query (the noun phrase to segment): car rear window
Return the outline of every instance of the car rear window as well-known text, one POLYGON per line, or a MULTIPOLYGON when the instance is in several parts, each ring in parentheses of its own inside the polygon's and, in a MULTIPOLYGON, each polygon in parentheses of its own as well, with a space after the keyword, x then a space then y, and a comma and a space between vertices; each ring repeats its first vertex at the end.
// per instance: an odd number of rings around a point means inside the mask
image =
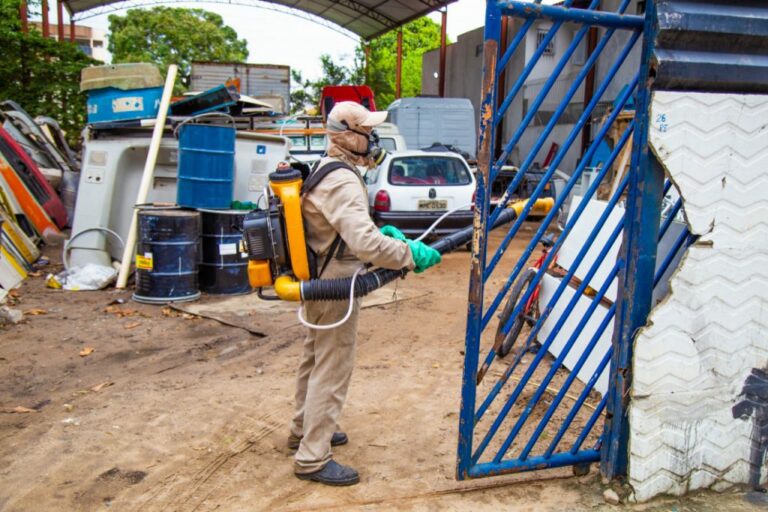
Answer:
POLYGON ((449 157, 429 157, 415 156, 413 157, 401 157, 393 159, 390 167, 389 178, 389 183, 393 185, 422 186, 447 185, 467 185, 471 183, 470 173, 461 160, 449 157))

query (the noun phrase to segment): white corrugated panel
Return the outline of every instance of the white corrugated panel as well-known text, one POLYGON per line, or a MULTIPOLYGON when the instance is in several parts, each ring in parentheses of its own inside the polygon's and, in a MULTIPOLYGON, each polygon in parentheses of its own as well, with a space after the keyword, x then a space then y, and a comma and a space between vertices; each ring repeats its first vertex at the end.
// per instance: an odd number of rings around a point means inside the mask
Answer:
POLYGON ((746 379, 754 368, 765 369, 768 364, 768 199, 768 96, 657 92, 653 98, 651 144, 680 190, 691 231, 699 236, 671 281, 671 294, 652 312, 647 327, 640 332, 635 343, 634 375, 630 413, 630 479, 637 499, 642 501, 663 493, 679 495, 697 488, 723 489, 731 485, 748 482, 754 418, 734 418, 732 407, 744 399, 742 391, 746 379))

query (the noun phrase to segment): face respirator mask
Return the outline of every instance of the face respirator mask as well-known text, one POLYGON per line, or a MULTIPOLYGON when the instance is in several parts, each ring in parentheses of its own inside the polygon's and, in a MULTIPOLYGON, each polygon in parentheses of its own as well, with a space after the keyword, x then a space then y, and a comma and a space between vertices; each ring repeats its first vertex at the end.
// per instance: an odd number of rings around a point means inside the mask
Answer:
POLYGON ((374 129, 369 135, 368 133, 352 129, 346 121, 338 122, 329 119, 327 124, 331 131, 337 132, 350 131, 367 139, 367 148, 365 153, 347 149, 352 153, 361 157, 368 158, 377 166, 382 163, 388 151, 379 146, 380 138, 374 129))

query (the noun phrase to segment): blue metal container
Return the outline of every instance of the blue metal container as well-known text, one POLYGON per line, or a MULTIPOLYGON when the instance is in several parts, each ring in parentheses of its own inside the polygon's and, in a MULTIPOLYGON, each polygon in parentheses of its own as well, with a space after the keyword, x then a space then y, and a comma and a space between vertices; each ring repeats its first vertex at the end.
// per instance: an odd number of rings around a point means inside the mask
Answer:
POLYGON ((87 91, 87 117, 88 123, 93 123, 149 119, 156 119, 164 87, 156 87, 125 90, 113 87, 107 87, 87 91))
POLYGON ((136 290, 132 298, 138 302, 160 304, 193 300, 199 298, 198 276, 200 252, 201 217, 199 212, 173 208, 144 207, 138 213, 138 237, 136 259, 136 290))
POLYGON ((233 199, 235 138, 236 132, 234 126, 225 126, 202 124, 184 124, 180 128, 177 197, 177 203, 181 206, 195 208, 228 209, 233 199))

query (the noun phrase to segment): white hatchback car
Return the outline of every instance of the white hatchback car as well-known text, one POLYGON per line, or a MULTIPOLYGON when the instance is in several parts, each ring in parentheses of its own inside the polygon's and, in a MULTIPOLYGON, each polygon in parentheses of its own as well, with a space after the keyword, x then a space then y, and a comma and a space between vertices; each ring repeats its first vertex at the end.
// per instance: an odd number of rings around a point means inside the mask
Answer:
POLYGON ((431 235, 443 236, 472 224, 475 187, 475 179, 467 163, 460 155, 450 152, 431 152, 414 150, 388 154, 380 166, 367 172, 365 176, 373 219, 377 225, 392 224, 411 238, 421 235, 436 220, 448 210, 459 209, 441 222, 431 235))

